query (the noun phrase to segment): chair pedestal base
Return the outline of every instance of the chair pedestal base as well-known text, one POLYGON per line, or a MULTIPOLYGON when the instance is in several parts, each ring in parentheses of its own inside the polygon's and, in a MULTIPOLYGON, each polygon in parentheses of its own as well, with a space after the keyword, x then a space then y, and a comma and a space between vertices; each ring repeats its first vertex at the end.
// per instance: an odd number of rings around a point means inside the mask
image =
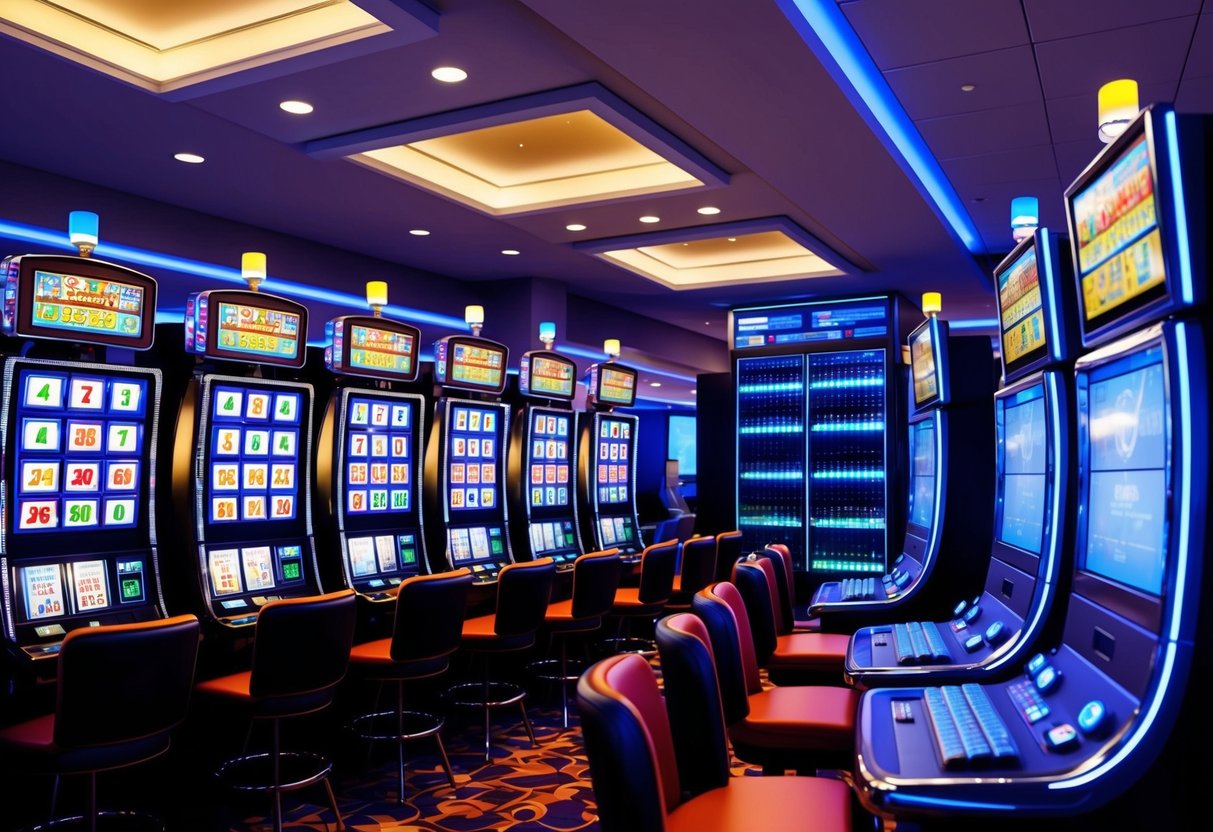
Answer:
POLYGON ((622 653, 635 653, 650 658, 657 655, 657 648, 655 642, 650 639, 631 636, 604 639, 598 642, 600 648, 607 656, 622 653))
POLYGON ((587 663, 578 658, 568 659, 566 645, 561 643, 561 658, 538 659, 527 664, 528 669, 538 680, 559 683, 561 692, 562 716, 562 726, 567 729, 569 724, 568 686, 577 682, 587 663))
POLYGON ((484 709, 485 743, 485 761, 491 761, 491 709, 518 705, 532 747, 537 747, 534 731, 525 707, 526 690, 516 684, 500 681, 486 680, 479 682, 467 682, 450 687, 447 692, 448 699, 452 705, 484 709))
POLYGON ((95 819, 82 815, 57 818, 43 822, 33 826, 23 827, 18 832, 35 832, 69 830, 86 830, 98 832, 132 832, 165 832, 166 827, 162 819, 149 813, 131 810, 101 810, 96 813, 95 819))
POLYGON ((331 762, 324 755, 308 752, 280 752, 245 755, 227 760, 214 774, 223 786, 238 792, 271 792, 274 797, 274 828, 279 831, 282 827, 281 793, 301 789, 322 781, 339 830, 345 828, 329 778, 332 768, 331 762))
POLYGON ((445 718, 433 713, 418 711, 403 710, 370 713, 359 716, 352 720, 350 727, 353 733, 361 739, 369 741, 392 741, 398 744, 399 791, 398 803, 405 803, 405 767, 403 747, 405 742, 433 736, 436 742, 441 762, 451 788, 457 786, 440 731, 445 725, 445 718))

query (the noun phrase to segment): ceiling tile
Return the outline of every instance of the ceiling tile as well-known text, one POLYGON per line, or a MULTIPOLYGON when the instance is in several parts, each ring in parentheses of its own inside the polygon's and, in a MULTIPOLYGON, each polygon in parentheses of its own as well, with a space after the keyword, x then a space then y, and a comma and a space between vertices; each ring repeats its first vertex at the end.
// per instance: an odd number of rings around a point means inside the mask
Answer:
POLYGON ((1094 96, 1101 85, 1116 78, 1133 78, 1143 85, 1176 80, 1180 77, 1197 18, 1189 17, 1148 24, 1130 29, 1123 29, 1037 44, 1036 50, 1042 88, 1047 99, 1087 94, 1094 96))
POLYGON ((1018 148, 986 155, 962 157, 943 161, 941 165, 957 191, 976 192, 981 186, 1006 182, 1015 182, 1027 179, 1045 179, 1056 176, 1056 164, 1051 144, 1043 144, 1035 146, 1018 148))
POLYGON ((885 78, 910 117, 917 120, 1018 104, 1039 102, 1041 98, 1033 52, 1029 45, 891 70, 885 73, 885 78), (973 85, 977 88, 969 92, 961 91, 961 85, 973 85))
POLYGON ((1126 27, 1172 18, 1199 14, 1202 0, 1102 0, 1022 0, 1033 40, 1037 43, 1126 27))
POLYGON ((1091 139, 1083 141, 1058 143, 1053 147, 1057 158, 1059 178, 1063 185, 1063 189, 1069 186, 1104 147, 1092 133, 1091 139))
POLYGON ((925 120, 916 123, 920 132, 937 159, 943 159, 986 154, 1027 146, 1048 144, 1049 138, 1043 103, 1035 103, 925 120))
POLYGON ((1019 3, 1015 0, 983 0, 979 4, 968 0, 858 0, 840 6, 878 67, 883 70, 994 50, 1028 43, 1027 31, 1019 3))
POLYGON ((1181 82, 1180 89, 1175 101, 1176 109, 1181 112, 1194 113, 1213 113, 1213 75, 1199 78, 1189 78, 1181 82))
POLYGON ((1213 13, 1206 13, 1200 17, 1184 69, 1184 77, 1198 77, 1213 76, 1213 13))
POLYGON ((1030 195, 1038 198, 1041 224, 1055 230, 1064 231, 1065 225, 1063 190, 1055 176, 1048 178, 987 186, 983 191, 983 200, 978 203, 968 194, 963 194, 971 216, 981 232, 991 251, 1007 250, 1013 245, 1010 226, 1010 202, 1016 196, 1030 195))
MULTIPOLYGON (((1097 92, 1082 95, 1051 99, 1046 104, 1050 132, 1054 142, 1078 141, 1096 136, 1098 119, 1097 92)), ((1175 98, 1178 84, 1175 80, 1162 83, 1139 86, 1139 100, 1142 106, 1158 102, 1171 103, 1175 98)))

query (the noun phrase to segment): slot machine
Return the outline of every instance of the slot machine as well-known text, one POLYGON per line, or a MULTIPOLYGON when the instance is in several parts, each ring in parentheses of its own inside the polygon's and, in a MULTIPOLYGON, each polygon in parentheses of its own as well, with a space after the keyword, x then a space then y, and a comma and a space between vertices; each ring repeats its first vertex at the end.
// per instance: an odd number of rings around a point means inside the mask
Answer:
POLYGON ((1205 174, 1210 148, 1207 118, 1179 116, 1167 106, 1144 109, 1065 192, 1083 354, 1075 362, 1077 469, 1075 549, 1069 598, 1059 636, 1001 682, 869 690, 861 698, 857 723, 858 791, 865 804, 894 814, 1055 815, 1108 809, 1111 826, 1181 828, 1195 823, 1197 789, 1203 787, 1203 770, 1197 762, 1210 726, 1198 679, 1207 678, 1210 624, 1198 616, 1208 583, 1203 567, 1208 545, 1209 397, 1208 336, 1202 321, 1207 287, 1209 221, 1205 174), (1156 800, 1154 791, 1165 782, 1176 799, 1156 800))
POLYGON ((632 407, 635 402, 637 371, 613 361, 592 365, 587 374, 587 410, 579 416, 580 423, 577 476, 579 498, 582 502, 580 515, 583 546, 587 552, 618 548, 624 557, 638 556, 644 547, 637 512, 635 488, 636 458, 639 421, 637 416, 616 412, 616 407, 632 407))
POLYGON ((260 607, 274 599, 312 595, 321 592, 312 526, 311 493, 313 387, 288 378, 304 364, 308 309, 291 300, 258 291, 265 274, 264 257, 245 255, 243 265, 250 290, 209 290, 188 296, 185 313, 185 351, 197 356, 197 364, 183 396, 177 420, 172 463, 173 504, 184 536, 188 569, 196 575, 202 618, 228 632, 253 626, 260 607))
MULTIPOLYGON (((6 257, 0 267, 4 282, 3 330, 16 348, 4 359, 0 435, 4 487, 0 492, 0 584, 3 588, 3 630, 7 651, 36 676, 54 675, 57 653, 67 633, 77 628, 145 621, 166 617, 159 576, 154 470, 158 438, 160 371, 127 366, 122 352, 147 350, 153 343, 157 288, 154 278, 125 267, 81 256, 32 254, 6 257)), ((96 243, 97 215, 74 211, 70 235, 85 256, 96 243)))
POLYGON ((515 522, 511 525, 515 557, 524 559, 553 558, 558 568, 569 567, 582 552, 578 541, 577 502, 575 490, 576 426, 572 403, 575 393, 576 367, 574 362, 550 349, 555 333, 554 324, 549 331, 541 323, 541 337, 545 337, 545 349, 526 352, 521 358, 519 372, 519 393, 525 401, 515 410, 508 453, 508 493, 515 522))
MULTIPOLYGON (((921 683, 923 679, 972 681, 993 678, 1022 663, 1063 615, 1072 554, 1073 481, 1073 361, 1077 347, 1073 284, 1068 268, 1058 259, 1056 237, 1042 228, 1021 242, 993 271, 998 293, 1003 384, 994 397, 995 459, 994 531, 982 593, 973 598, 957 598, 948 620, 910 621, 859 629, 852 637, 843 668, 849 682, 861 687, 921 683)), ((911 520, 926 519, 934 496, 923 480, 933 475, 924 454, 915 454, 910 509, 911 520)))
POLYGON ((432 571, 439 572, 468 567, 477 582, 492 583, 502 567, 513 561, 503 480, 506 456, 504 445, 508 436, 509 408, 500 399, 505 387, 508 347, 478 336, 478 323, 473 336, 455 335, 440 339, 435 345, 435 388, 434 419, 425 454, 424 493, 430 518, 441 518, 441 524, 429 524, 427 545, 432 571))
POLYGON ((374 282, 368 285, 368 298, 376 312, 375 316, 342 316, 326 323, 325 364, 339 379, 325 411, 317 444, 316 480, 318 505, 328 556, 322 559, 326 582, 349 587, 369 603, 395 601, 390 590, 404 579, 427 569, 418 478, 425 428, 425 401, 421 395, 399 389, 418 379, 420 331, 416 327, 383 318, 378 312, 386 302, 386 284, 374 282))

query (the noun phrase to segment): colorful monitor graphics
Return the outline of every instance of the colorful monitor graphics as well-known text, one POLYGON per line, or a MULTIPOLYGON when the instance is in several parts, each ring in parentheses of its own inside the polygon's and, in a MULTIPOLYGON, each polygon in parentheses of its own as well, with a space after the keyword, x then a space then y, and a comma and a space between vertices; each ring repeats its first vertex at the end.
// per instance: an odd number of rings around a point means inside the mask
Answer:
POLYGON ((730 313, 732 349, 738 350, 751 348, 774 347, 885 337, 889 330, 889 311, 887 298, 875 297, 846 302, 832 302, 738 309, 730 313))
POLYGON ((945 404, 948 397, 945 387, 946 372, 944 367, 947 332, 947 324, 932 316, 912 331, 909 337, 914 404, 919 408, 938 403, 945 404))
POLYGON ((576 366, 574 362, 555 353, 547 351, 534 351, 524 354, 520 363, 519 387, 521 394, 552 399, 572 400, 575 393, 575 382, 576 366))
POLYGON ((998 539, 1004 543, 1037 555, 1041 552, 1046 509, 1047 427, 1043 384, 1037 384, 1009 400, 999 400, 1000 460, 998 539))
POLYGON ((598 521, 598 533, 602 547, 638 545, 640 541, 633 520, 630 516, 599 516, 598 521))
POLYGON ((157 284, 151 277, 124 267, 84 258, 42 255, 27 255, 7 259, 5 305, 3 324, 5 333, 18 336, 117 346, 140 350, 148 349, 153 341, 157 284))
POLYGON ((159 388, 159 372, 98 365, 10 358, 5 369, 6 387, 12 392, 5 404, 13 453, 12 486, 5 499, 8 506, 7 531, 12 536, 9 546, 44 554, 48 545, 59 551, 86 551, 99 545, 111 548, 150 546, 147 519, 155 434, 154 419, 159 388), (78 536, 79 532, 114 532, 108 544, 78 536), (12 544, 12 540, 35 536, 54 536, 55 543, 12 544))
POLYGON ((403 572, 415 572, 419 569, 418 539, 416 534, 381 533, 383 534, 348 536, 344 539, 351 577, 357 582, 366 582, 371 588, 399 582, 399 574, 403 572))
POLYGON ((530 537, 532 553, 537 557, 576 548, 576 541, 573 523, 571 519, 556 520, 530 523, 530 537))
POLYGON ((88 616, 127 605, 139 605, 148 601, 143 558, 122 559, 84 559, 59 563, 32 563, 16 567, 16 590, 20 598, 19 615, 23 614, 22 622, 36 622, 78 616, 88 616))
POLYGON ((1027 362, 1047 351, 1047 332, 1043 302, 1040 269, 1034 236, 1029 243, 1021 248, 1013 261, 995 272, 999 303, 1002 359, 1005 367, 1015 367, 1027 362))
POLYGON ((301 367, 305 361, 304 345, 307 329, 307 311, 305 307, 287 299, 256 292, 237 290, 211 290, 190 295, 187 301, 185 317, 185 351, 213 358, 297 367, 301 367))
POLYGON ((276 543, 271 542, 242 546, 208 546, 206 566, 212 597, 216 599, 219 608, 228 611, 246 609, 249 603, 239 596, 245 593, 263 593, 304 582, 304 549, 300 543, 276 543))
POLYGON ((462 336, 448 336, 435 343, 435 378, 438 383, 449 387, 495 393, 501 393, 504 388, 508 351, 504 345, 484 339, 462 336))
POLYGON ((398 515, 411 512, 416 508, 415 483, 417 461, 414 457, 416 424, 419 411, 418 400, 381 397, 349 390, 345 400, 341 485, 343 510, 346 520, 359 516, 398 515))
POLYGON ((1092 371, 1088 388, 1079 400, 1087 418, 1080 418, 1080 447, 1086 451, 1090 482, 1084 483, 1085 537, 1081 545, 1081 568, 1089 573, 1154 596, 1161 595, 1166 557, 1168 472, 1167 399, 1162 347, 1154 346, 1092 371))
POLYGON ((597 366, 595 399, 598 403, 628 407, 634 405, 637 377, 637 372, 633 369, 619 365, 605 364, 597 366))
POLYGON ((568 412, 535 408, 527 413, 531 421, 529 434, 528 463, 528 503, 531 508, 566 507, 571 506, 572 488, 572 465, 571 452, 572 414, 568 412))
POLYGON ((936 462, 935 424, 933 418, 926 418, 911 425, 910 431, 911 449, 911 471, 909 516, 911 524, 928 529, 932 526, 935 496, 936 462))
POLYGON ((500 560, 506 556, 505 537, 501 526, 473 526, 461 528, 449 528, 447 534, 448 545, 451 561, 456 568, 471 563, 488 560, 500 560))
POLYGON ((330 345, 325 352, 326 364, 330 370, 347 374, 412 381, 417 378, 420 331, 414 327, 381 318, 362 316, 345 316, 326 322, 326 338, 330 345))
MULTIPOLYGON (((207 412, 204 427, 205 457, 203 507, 208 538, 213 529, 238 525, 241 536, 257 538, 256 525, 292 521, 302 516, 303 489, 307 478, 307 415, 311 405, 311 386, 208 376, 203 397, 207 412)), ((276 534, 267 531, 260 536, 276 534)))
POLYGON ((590 440, 594 442, 595 477, 594 484, 598 505, 603 506, 630 504, 633 499, 631 477, 634 424, 632 420, 605 416, 598 420, 598 435, 590 440))
POLYGON ((501 503, 504 453, 502 438, 505 434, 504 411, 501 407, 459 401, 448 404, 447 445, 447 506, 452 516, 467 512, 486 510, 499 512, 504 510, 501 503))

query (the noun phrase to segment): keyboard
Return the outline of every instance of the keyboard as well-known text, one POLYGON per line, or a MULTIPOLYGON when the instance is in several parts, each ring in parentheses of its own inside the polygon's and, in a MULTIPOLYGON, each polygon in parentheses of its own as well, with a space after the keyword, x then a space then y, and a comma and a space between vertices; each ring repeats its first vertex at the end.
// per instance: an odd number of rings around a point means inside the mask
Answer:
POLYGON ((947 686, 923 689, 923 699, 939 758, 944 769, 962 769, 993 765, 1008 765, 1018 762, 1019 752, 1005 724, 995 709, 981 685, 970 683, 957 686, 947 686))
POLYGON ((876 580, 873 576, 865 578, 846 578, 841 581, 841 600, 846 601, 875 599, 876 595, 876 580))
POLYGON ((933 622, 894 623, 893 628, 895 654, 898 664, 918 664, 934 661, 950 661, 951 657, 937 625, 933 622))

